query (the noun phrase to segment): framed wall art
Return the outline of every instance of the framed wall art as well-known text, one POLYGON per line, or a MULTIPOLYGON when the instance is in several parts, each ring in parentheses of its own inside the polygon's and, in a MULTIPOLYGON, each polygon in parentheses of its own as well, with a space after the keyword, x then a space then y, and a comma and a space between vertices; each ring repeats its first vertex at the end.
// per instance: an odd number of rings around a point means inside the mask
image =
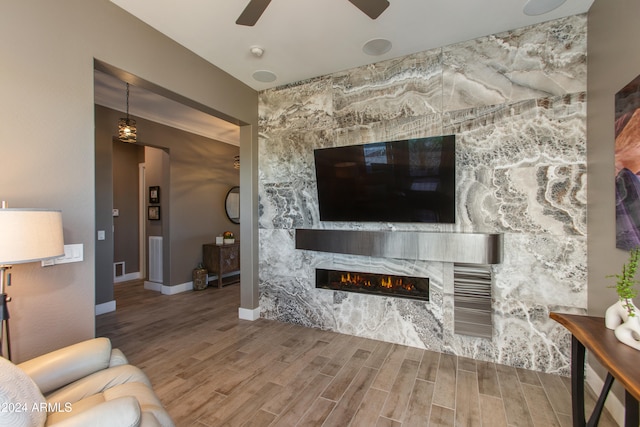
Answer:
POLYGON ((160 220, 160 206, 149 206, 148 209, 148 219, 151 220, 160 220))
POLYGON ((616 247, 625 250, 629 250, 640 246, 640 76, 638 76, 619 91, 615 97, 615 196, 616 228, 616 247))
POLYGON ((150 186, 149 189, 149 203, 155 204, 160 203, 160 187, 158 186, 150 186))

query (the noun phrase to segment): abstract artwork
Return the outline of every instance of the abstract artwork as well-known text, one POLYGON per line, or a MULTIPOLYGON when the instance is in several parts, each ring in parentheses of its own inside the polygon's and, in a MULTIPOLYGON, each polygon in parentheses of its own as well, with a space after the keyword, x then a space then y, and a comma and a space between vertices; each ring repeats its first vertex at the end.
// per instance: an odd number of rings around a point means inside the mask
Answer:
POLYGON ((630 250, 640 245, 640 179, 639 175, 640 171, 640 76, 638 76, 617 93, 615 99, 615 158, 616 222, 616 247, 621 249, 630 250))

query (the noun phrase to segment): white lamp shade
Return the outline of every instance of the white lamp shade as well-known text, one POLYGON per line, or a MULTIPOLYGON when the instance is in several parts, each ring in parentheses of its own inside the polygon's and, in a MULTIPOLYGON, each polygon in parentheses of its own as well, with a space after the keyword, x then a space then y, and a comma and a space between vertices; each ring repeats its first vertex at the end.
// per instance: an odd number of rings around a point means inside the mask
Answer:
POLYGON ((567 0, 529 0, 525 5, 523 9, 523 14, 530 16, 535 16, 540 15, 551 12, 561 6, 567 0))
POLYGON ((0 209, 0 265, 8 265, 32 262, 47 259, 60 257, 64 255, 64 247, 61 211, 30 209, 8 209, 0 209))

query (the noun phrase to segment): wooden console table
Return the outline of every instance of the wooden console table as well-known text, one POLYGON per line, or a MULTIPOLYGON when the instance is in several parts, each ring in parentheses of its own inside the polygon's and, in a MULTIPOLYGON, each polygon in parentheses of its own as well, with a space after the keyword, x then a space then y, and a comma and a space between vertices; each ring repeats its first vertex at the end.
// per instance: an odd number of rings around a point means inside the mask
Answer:
MULTIPOLYGON (((217 274, 218 288, 222 288, 223 284, 223 274, 240 271, 240 257, 239 248, 240 242, 235 243, 219 245, 212 243, 203 245, 203 263, 209 274, 213 273, 217 274)), ((239 282, 239 275, 237 280, 233 280, 224 284, 230 284, 239 282)))
POLYGON ((606 399, 615 378, 625 387, 625 427, 638 427, 639 423, 640 375, 640 352, 618 341, 613 331, 606 328, 604 318, 587 316, 555 313, 551 312, 550 317, 566 327, 572 333, 572 348, 571 373, 573 427, 597 426, 606 399), (608 372, 602 391, 591 416, 587 422, 585 418, 584 395, 585 349, 589 351, 602 365, 608 372))

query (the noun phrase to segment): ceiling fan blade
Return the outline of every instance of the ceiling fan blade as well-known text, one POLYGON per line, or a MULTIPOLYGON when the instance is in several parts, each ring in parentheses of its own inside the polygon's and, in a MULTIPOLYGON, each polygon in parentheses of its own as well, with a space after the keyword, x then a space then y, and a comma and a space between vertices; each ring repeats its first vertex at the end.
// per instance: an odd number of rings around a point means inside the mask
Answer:
POLYGON ((390 4, 388 0, 348 0, 364 13, 374 20, 382 14, 390 4))
POLYGON ((250 0, 249 4, 246 7, 238 19, 237 18, 236 24, 240 25, 249 26, 254 26, 265 10, 269 4, 271 0, 250 0))

